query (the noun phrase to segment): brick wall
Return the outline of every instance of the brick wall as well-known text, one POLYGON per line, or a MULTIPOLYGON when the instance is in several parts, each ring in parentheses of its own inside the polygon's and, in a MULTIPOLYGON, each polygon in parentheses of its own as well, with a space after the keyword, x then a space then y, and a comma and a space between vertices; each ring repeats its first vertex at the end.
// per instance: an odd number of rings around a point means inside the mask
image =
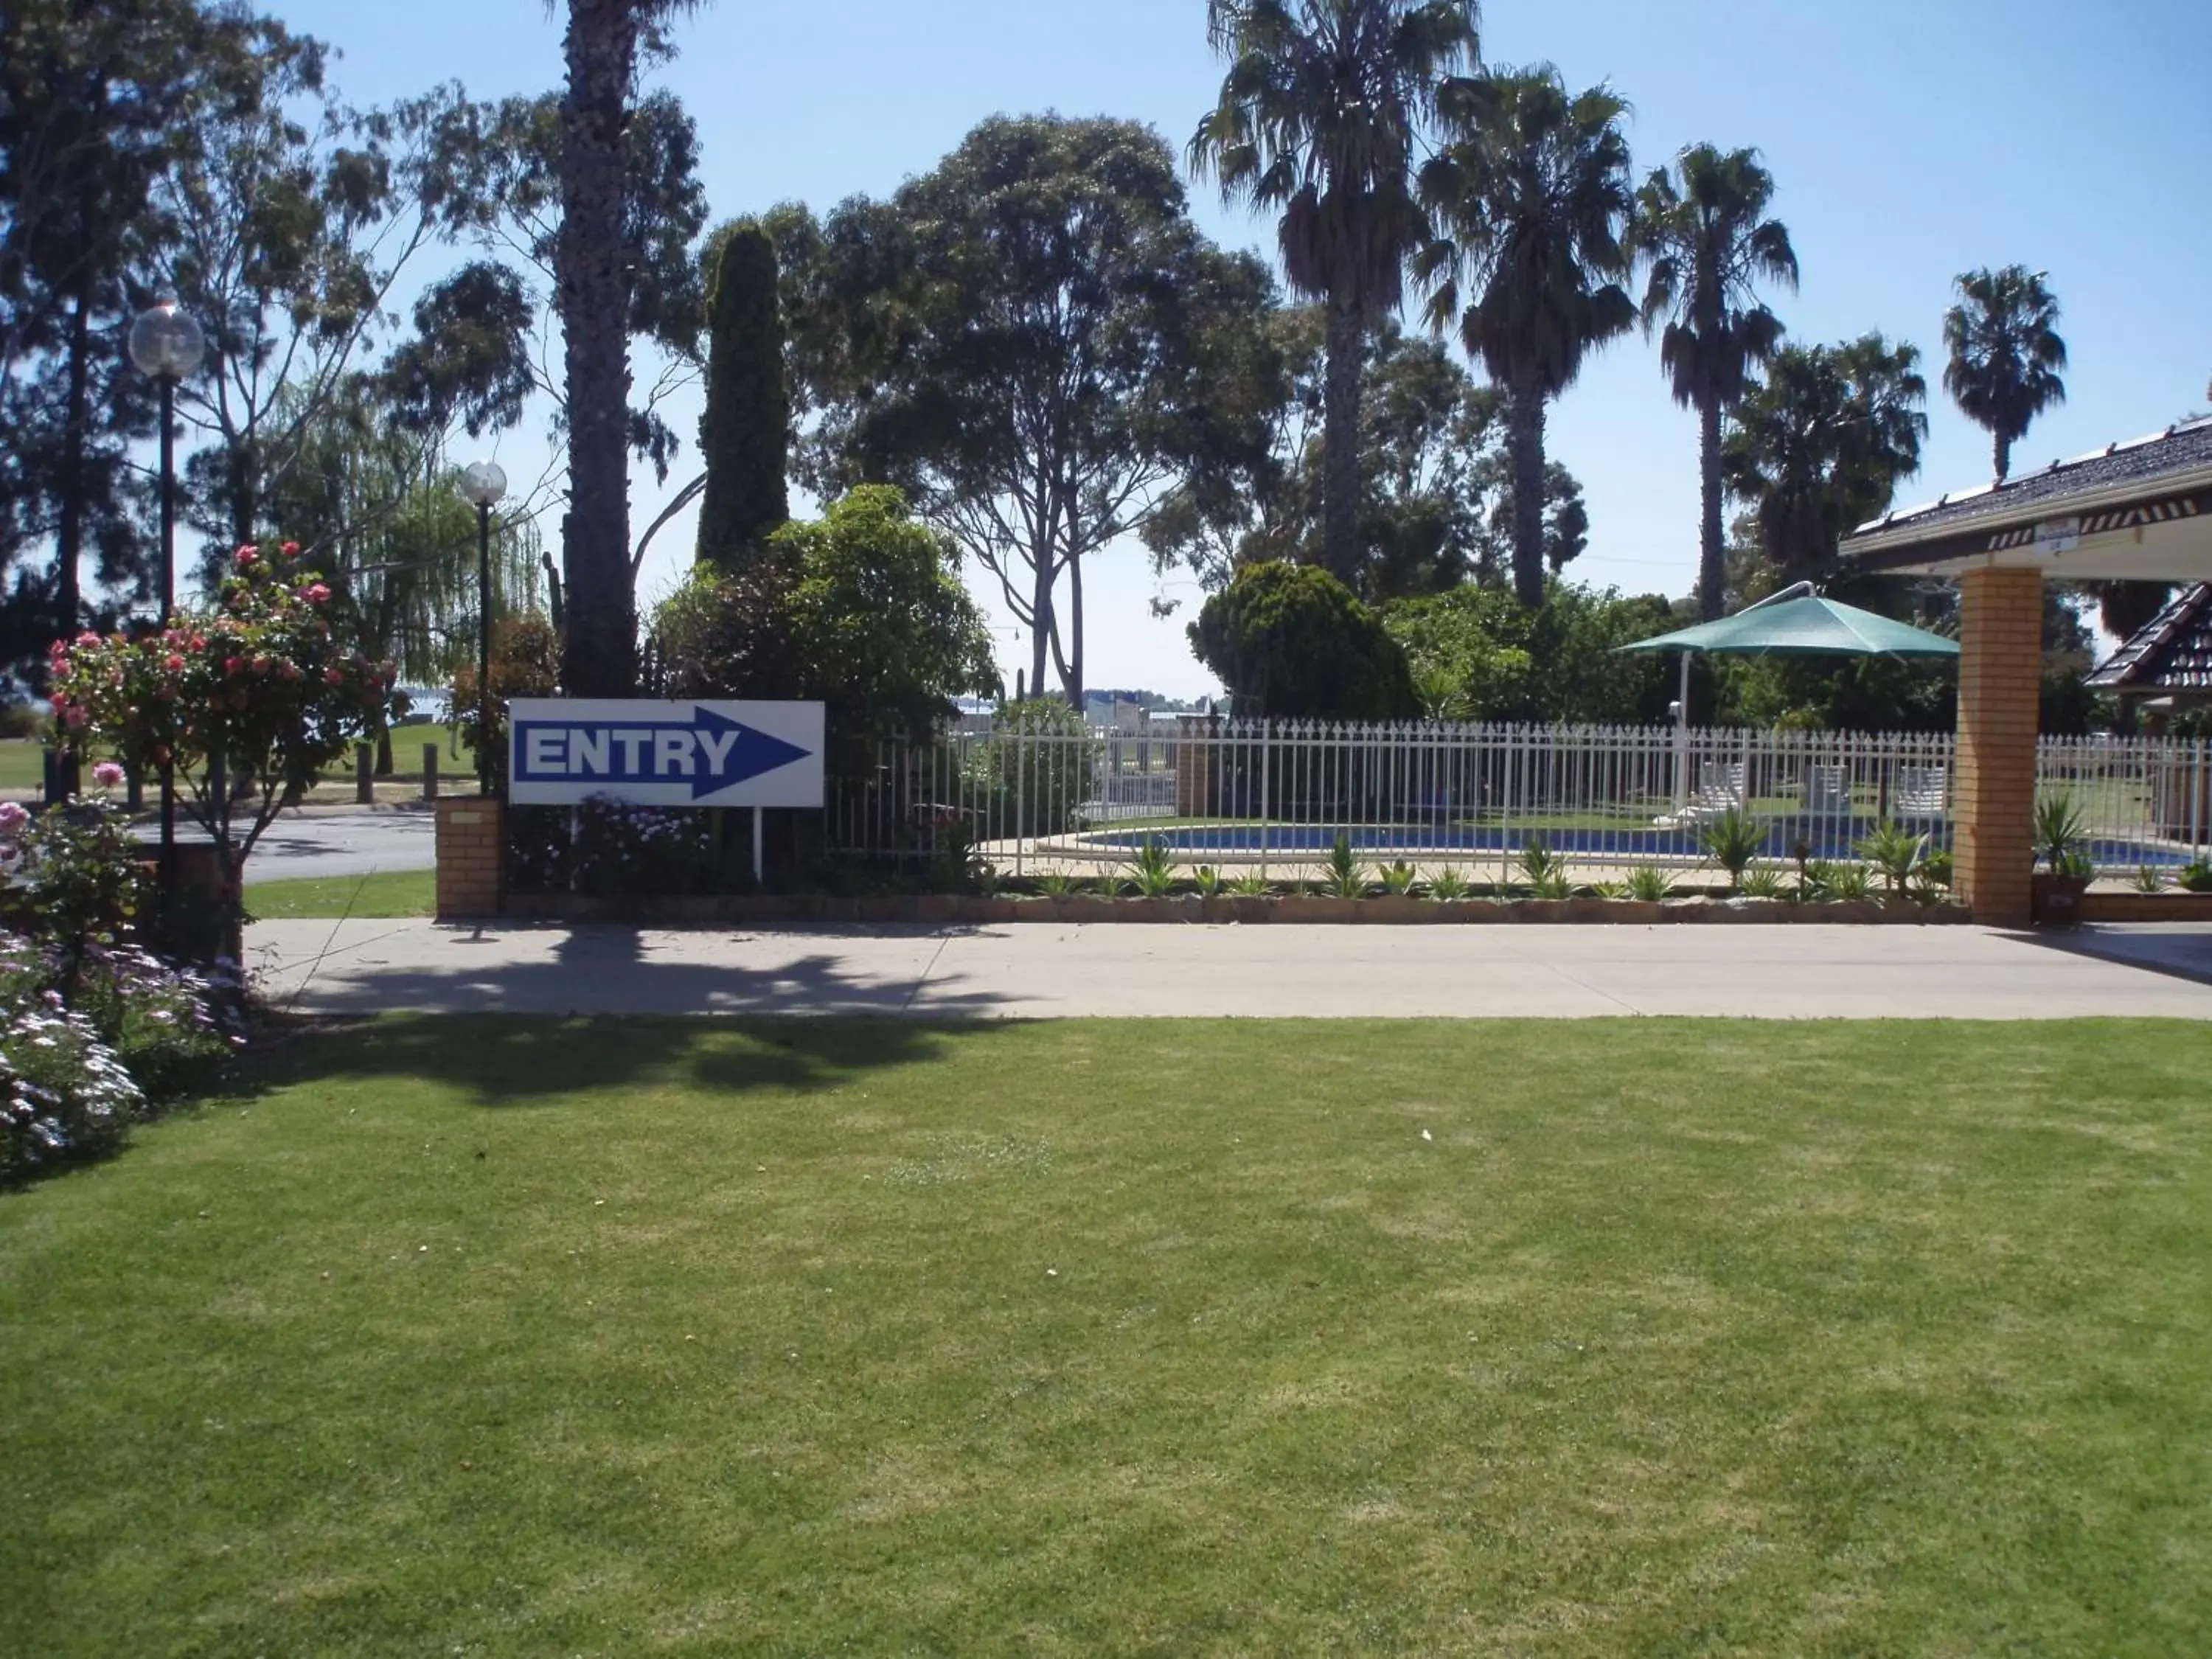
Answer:
MULTIPOLYGON (((1217 750, 1213 745, 1193 742, 1180 742, 1176 750, 1176 812, 1178 817, 1206 817, 1216 811, 1213 797, 1217 750)), ((1210 736, 1218 730, 1218 721, 1206 716, 1179 716, 1176 724, 1179 735, 1192 738, 1210 736)))
POLYGON ((1977 921, 1996 926, 2024 927, 2029 919, 2033 850, 2033 817, 2042 651, 2042 576, 2036 569, 1978 568, 1960 576, 1962 653, 1959 666, 1959 717, 1955 885, 1977 921))
POLYGON ((493 798, 460 797, 439 800, 436 808, 435 845, 436 869, 436 915, 439 921, 495 917, 500 913, 502 893, 502 863, 504 846, 503 802, 493 798))

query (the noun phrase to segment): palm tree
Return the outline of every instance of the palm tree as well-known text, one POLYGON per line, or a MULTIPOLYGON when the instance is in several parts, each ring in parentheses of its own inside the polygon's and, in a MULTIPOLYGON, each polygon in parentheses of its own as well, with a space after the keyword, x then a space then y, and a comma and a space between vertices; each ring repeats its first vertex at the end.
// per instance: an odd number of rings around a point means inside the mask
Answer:
POLYGON ((1479 51, 1476 0, 1208 0, 1209 42, 1230 64, 1217 106, 1202 120, 1188 152, 1194 173, 1218 180, 1226 198, 1280 212, 1279 243, 1289 285, 1325 307, 1323 553, 1326 565, 1348 585, 1356 580, 1360 555, 1359 411, 1365 334, 1401 304, 1407 261, 1429 238, 1413 188, 1416 138, 1435 114, 1439 90, 1474 66, 1479 51))
POLYGON ((1943 376, 1945 386, 1968 417, 1993 434, 1994 477, 2001 484, 2008 476, 2011 449, 2038 414, 2064 401, 2064 386, 2057 373, 2067 367, 2067 346, 2055 330, 2060 309, 2042 274, 2014 264, 1997 270, 1979 270, 1960 276, 1954 285, 1961 300, 1945 315, 1944 336, 1951 355, 1943 376))
POLYGON ((1918 348, 1875 333, 1833 346, 1784 347, 1774 355, 1764 382, 1741 400, 1723 444, 1723 476, 1732 492, 1747 503, 1762 550, 1786 581, 1823 576, 1832 569, 1840 538, 1890 507, 1897 484, 1917 472, 1927 423, 1918 348))
POLYGON ((698 0, 567 0, 566 88, 562 102, 560 179, 562 216, 557 254, 557 307, 564 334, 569 502, 562 530, 566 623, 562 685, 572 696, 623 696, 635 690, 636 628, 629 553, 629 318, 635 252, 627 228, 626 155, 639 50, 672 15, 694 9, 698 0))
POLYGON ((1682 150, 1672 173, 1654 172, 1638 194, 1633 245, 1650 263, 1643 313, 1647 332, 1664 317, 1661 358, 1678 403, 1697 409, 1700 420, 1701 521, 1698 599, 1704 620, 1717 619, 1723 609, 1725 583, 1721 448, 1721 416, 1743 397, 1753 366, 1769 359, 1784 331, 1782 323, 1757 297, 1753 284, 1762 277, 1795 289, 1799 268, 1785 226, 1765 216, 1775 184, 1753 149, 1723 153, 1707 143, 1682 150))
POLYGON ((1571 385, 1590 349, 1629 330, 1638 309, 1622 284, 1632 272, 1623 240, 1633 205, 1628 147, 1619 125, 1626 103, 1604 86, 1571 96, 1557 70, 1547 67, 1456 88, 1445 104, 1448 143, 1420 171, 1420 196, 1445 237, 1423 251, 1416 268, 1425 279, 1442 276, 1429 304, 1429 321, 1440 331, 1457 316, 1463 343, 1507 393, 1512 474, 1514 572, 1516 597, 1529 610, 1542 605, 1545 589, 1545 405, 1571 385), (1464 314, 1459 313, 1462 274, 1470 289, 1464 314))

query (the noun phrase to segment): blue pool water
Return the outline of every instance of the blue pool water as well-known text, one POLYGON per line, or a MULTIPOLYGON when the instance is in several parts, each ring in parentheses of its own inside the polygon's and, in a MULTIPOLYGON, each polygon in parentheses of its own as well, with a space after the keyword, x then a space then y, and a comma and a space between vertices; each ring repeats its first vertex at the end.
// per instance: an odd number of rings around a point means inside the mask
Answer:
MULTIPOLYGON (((1555 853, 1616 860, 1667 857, 1699 859, 1705 855, 1693 830, 1666 828, 1527 830, 1460 823, 1420 826, 1295 824, 1268 826, 1231 824, 1089 832, 1079 838, 1083 846, 1132 854, 1153 840, 1171 852, 1205 854, 1258 854, 1263 846, 1270 854, 1327 854, 1342 832, 1355 853, 1394 854, 1401 853, 1516 853, 1538 836, 1555 853)), ((1810 847, 1810 857, 1832 860, 1856 857, 1855 843, 1875 826, 1869 821, 1784 818, 1771 821, 1765 855, 1775 859, 1791 858, 1801 838, 1810 847)), ((2092 861, 2108 869, 2129 869, 2142 865, 2175 868, 2189 862, 2188 854, 2126 842, 2100 839, 2089 844, 2092 861)))

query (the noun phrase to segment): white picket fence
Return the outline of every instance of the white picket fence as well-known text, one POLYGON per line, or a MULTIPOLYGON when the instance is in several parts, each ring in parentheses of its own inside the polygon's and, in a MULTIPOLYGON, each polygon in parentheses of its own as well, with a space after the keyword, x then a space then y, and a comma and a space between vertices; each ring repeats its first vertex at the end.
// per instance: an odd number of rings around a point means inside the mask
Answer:
MULTIPOLYGON (((931 743, 881 744, 870 775, 833 786, 827 831, 831 852, 872 857, 919 857, 969 844, 1008 874, 1111 866, 1154 840, 1179 862, 1297 870, 1322 860, 1340 831, 1366 861, 1457 866, 1480 879, 1487 866, 1507 876, 1532 837, 1588 868, 1700 861, 1702 825, 1734 806, 1765 825, 1769 857, 1846 859, 1873 824, 1899 821, 1949 847, 1958 768, 1954 735, 1701 728, 1260 722, 1194 719, 1172 730, 1042 734, 993 729, 962 731, 931 743)), ((2040 788, 2069 793, 2086 820, 2096 863, 2109 874, 2179 866, 2207 854, 2212 746, 2192 739, 2044 738, 2038 757, 2040 788)))

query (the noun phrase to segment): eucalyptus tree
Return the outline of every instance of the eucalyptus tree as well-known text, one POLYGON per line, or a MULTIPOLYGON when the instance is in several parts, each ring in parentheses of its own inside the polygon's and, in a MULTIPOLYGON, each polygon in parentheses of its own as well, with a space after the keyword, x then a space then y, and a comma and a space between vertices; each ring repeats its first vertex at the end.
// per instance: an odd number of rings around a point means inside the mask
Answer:
POLYGON ((1625 286, 1632 270, 1625 240, 1632 205, 1629 149, 1620 126, 1628 105, 1605 86, 1571 94, 1557 70, 1547 66, 1516 74, 1498 74, 1453 88, 1443 104, 1445 142, 1419 173, 1419 189, 1439 235, 1419 256, 1416 270, 1435 283, 1426 314, 1438 331, 1455 324, 1465 349, 1505 392, 1514 485, 1513 567, 1516 596, 1532 611, 1543 604, 1547 589, 1545 405, 1572 384, 1590 350, 1631 328, 1638 311, 1625 286))
POLYGON ((673 16, 695 9, 695 0, 566 0, 566 88, 560 107, 560 222, 556 293, 566 349, 563 377, 568 463, 568 506, 562 529, 565 602, 564 687, 572 696, 620 696, 633 690, 636 676, 636 619, 629 546, 628 474, 631 433, 629 350, 635 252, 629 234, 628 151, 641 51, 665 46, 664 27, 673 16))
POLYGON ((1723 474, 1729 489, 1747 504, 1760 550, 1786 582, 1819 576, 1832 569, 1839 538, 1889 508, 1897 485, 1917 472, 1928 423, 1917 348, 1872 333, 1834 346, 1784 347, 1771 359, 1764 381, 1740 401, 1723 442, 1723 474))
POLYGON ((1208 0, 1209 41, 1230 64, 1216 106, 1203 118, 1188 149, 1193 172, 1218 182, 1225 198, 1279 215, 1280 258, 1291 290, 1323 306, 1327 328, 1324 416, 1323 555, 1328 568, 1350 582, 1360 557, 1359 410, 1364 337, 1401 304, 1407 262, 1430 236, 1413 186, 1419 144, 1446 89, 1473 70, 1480 57, 1475 0, 1208 0))
POLYGON ((861 483, 892 483, 997 581, 1007 606, 1030 634, 1032 686, 1053 666, 1073 700, 1082 693, 1084 561, 1146 523, 1192 477, 1240 477, 1265 457, 1282 365, 1265 331, 1274 283, 1255 258, 1222 253, 1193 227, 1172 153, 1151 129, 1120 120, 997 117, 982 123, 940 165, 881 202, 860 198, 837 208, 813 238, 765 227, 806 266, 793 305, 793 385, 811 415, 800 458, 803 481, 826 500, 861 483))
POLYGON ((1767 216, 1776 185, 1753 149, 1722 152, 1708 143, 1683 149, 1671 171, 1654 171, 1638 193, 1632 245, 1650 264, 1642 315, 1647 332, 1662 321, 1662 362, 1678 403, 1696 409, 1699 420, 1701 505, 1698 603, 1704 618, 1717 619, 1723 611, 1726 578, 1723 521, 1722 419, 1753 383, 1753 368, 1772 356, 1784 331, 1782 322, 1757 296, 1761 280, 1795 289, 1798 264, 1785 225, 1767 216))
POLYGON ((2059 373, 2067 367, 2067 347, 2057 331, 2060 308, 2043 274, 2014 264, 1998 270, 1981 269, 1959 276, 1954 283, 1960 300, 1945 315, 1944 337, 1949 353, 1943 386, 1967 416, 1992 434, 1994 478, 2001 483, 2008 477, 2011 450, 2037 416, 2064 401, 2065 389, 2059 373))

